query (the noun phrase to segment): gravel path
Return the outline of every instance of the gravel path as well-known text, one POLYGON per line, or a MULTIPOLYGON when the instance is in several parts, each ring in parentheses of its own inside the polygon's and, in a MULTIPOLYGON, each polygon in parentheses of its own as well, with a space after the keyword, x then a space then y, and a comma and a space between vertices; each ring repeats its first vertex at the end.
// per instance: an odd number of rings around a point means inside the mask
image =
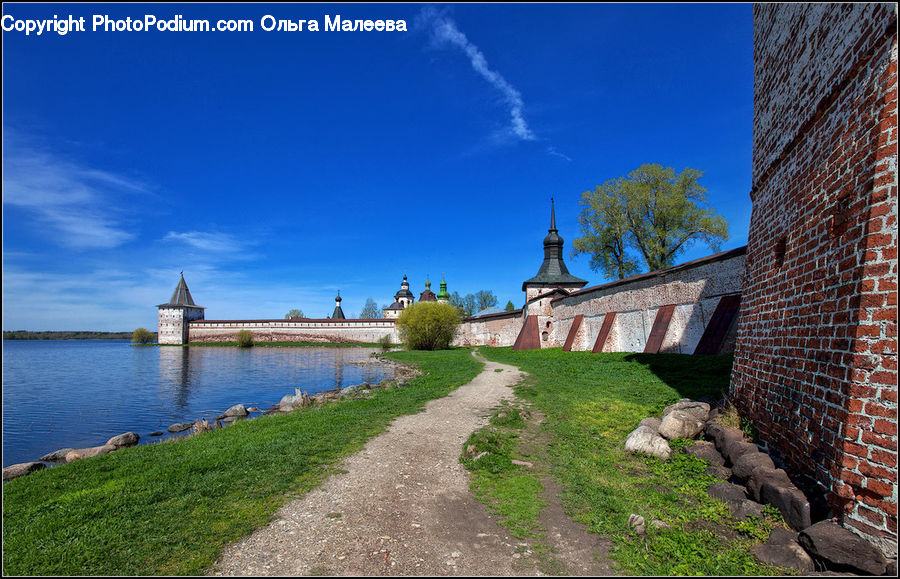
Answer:
POLYGON ((228 546, 209 574, 220 575, 517 575, 535 573, 532 566, 522 565, 529 552, 526 545, 507 535, 468 490, 469 476, 458 460, 463 445, 471 433, 485 425, 492 409, 503 399, 513 399, 512 387, 524 375, 512 366, 485 361, 485 369, 474 379, 443 398, 427 403, 423 412, 397 418, 384 433, 369 441, 359 453, 344 460, 343 473, 331 476, 321 486, 280 508, 271 524, 228 546))

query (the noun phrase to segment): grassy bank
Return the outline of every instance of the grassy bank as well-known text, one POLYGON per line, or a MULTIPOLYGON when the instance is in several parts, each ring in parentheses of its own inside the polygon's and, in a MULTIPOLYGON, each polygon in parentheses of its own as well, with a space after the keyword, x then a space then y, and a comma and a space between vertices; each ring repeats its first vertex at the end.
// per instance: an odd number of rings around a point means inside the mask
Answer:
MULTIPOLYGON (((547 419, 541 427, 549 438, 545 455, 551 473, 564 489, 564 505, 575 520, 616 543, 610 554, 621 572, 644 575, 747 575, 785 573, 781 570, 757 563, 750 552, 752 545, 765 539, 773 526, 783 524, 771 510, 760 520, 740 522, 730 518, 726 505, 706 495, 707 486, 718 480, 704 474, 706 464, 693 456, 675 453, 666 463, 654 458, 632 455, 624 451, 624 440, 643 417, 660 414, 664 407, 682 398, 718 397, 727 389, 731 366, 731 356, 692 356, 563 352, 559 349, 515 352, 508 349, 479 349, 487 359, 518 366, 532 377, 515 390, 518 396, 547 419), (640 538, 628 529, 628 517, 633 513, 645 517, 648 535, 640 538), (652 519, 666 523, 670 528, 651 528, 652 519)), ((523 485, 526 470, 509 466, 509 458, 532 459, 517 444, 519 425, 495 422, 470 441, 505 458, 496 469, 486 463, 473 470, 473 488, 499 513, 504 509, 512 514, 504 515, 513 533, 541 535, 534 509, 514 506, 533 503, 536 492, 533 481, 523 485)), ((675 440, 672 447, 680 448, 688 441, 675 440)))
POLYGON ((440 352, 395 352, 388 355, 396 360, 418 364, 425 374, 410 381, 409 387, 374 391, 372 398, 346 401, 286 415, 262 417, 179 441, 140 446, 38 472, 6 483, 3 489, 3 573, 14 575, 118 575, 198 574, 214 562, 222 547, 266 523, 281 503, 316 486, 339 459, 360 449, 366 440, 382 431, 394 417, 418 411, 426 401, 442 396, 475 377, 482 367, 466 349, 440 352))

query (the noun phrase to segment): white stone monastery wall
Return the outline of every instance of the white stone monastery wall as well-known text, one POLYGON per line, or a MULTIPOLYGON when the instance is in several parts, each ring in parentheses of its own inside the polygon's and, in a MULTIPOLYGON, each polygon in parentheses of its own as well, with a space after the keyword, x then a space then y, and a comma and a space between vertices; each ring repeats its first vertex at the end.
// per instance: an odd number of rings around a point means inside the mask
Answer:
MULTIPOLYGON (((581 313, 584 318, 571 350, 591 350, 607 313, 616 312, 616 317, 603 351, 640 352, 644 350, 658 310, 664 305, 675 305, 673 315, 659 352, 693 354, 721 298, 725 295, 741 294, 745 253, 732 251, 719 254, 656 272, 635 276, 629 279, 584 289, 552 302, 554 322, 547 347, 560 347, 564 344, 575 317, 581 313)), ((733 351, 734 335, 733 329, 722 351, 733 351)))
MULTIPOLYGON (((538 316, 542 347, 563 347, 576 315, 584 315, 583 320, 572 345, 572 350, 592 350, 606 314, 616 312, 616 317, 603 350, 609 352, 643 352, 659 307, 667 305, 676 305, 660 352, 693 354, 721 298, 725 295, 740 294, 743 280, 745 247, 690 262, 667 269, 581 290, 564 297, 553 296, 530 304, 528 314, 538 316)), ((454 343, 460 345, 512 346, 525 323, 521 311, 464 320, 454 343)), ((733 351, 735 328, 731 329, 721 351, 733 351)))
POLYGON ((358 320, 303 320, 207 320, 191 322, 189 329, 189 342, 234 342, 238 331, 249 330, 256 342, 348 342, 373 343, 387 335, 395 343, 399 343, 399 337, 393 320, 376 319, 358 320))

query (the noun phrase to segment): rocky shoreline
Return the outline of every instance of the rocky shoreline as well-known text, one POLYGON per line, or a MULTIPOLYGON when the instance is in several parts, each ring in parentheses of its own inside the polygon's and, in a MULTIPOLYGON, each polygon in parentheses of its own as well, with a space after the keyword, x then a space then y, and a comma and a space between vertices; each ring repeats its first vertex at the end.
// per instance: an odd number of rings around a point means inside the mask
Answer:
MULTIPOLYGON (((725 502, 734 518, 743 521, 752 516, 761 517, 765 503, 778 508, 785 522, 792 530, 774 529, 767 542, 753 547, 754 556, 761 562, 796 570, 803 573, 824 572, 896 576, 896 559, 887 559, 873 544, 839 524, 836 518, 813 521, 809 501, 803 491, 793 484, 787 472, 779 467, 764 449, 745 439, 743 431, 721 424, 723 403, 713 408, 706 402, 684 399, 665 408, 660 418, 650 417, 643 419, 625 442, 626 451, 644 453, 666 461, 673 452, 668 440, 679 438, 693 439, 705 434, 706 440, 698 440, 683 451, 709 463, 706 473, 722 480, 709 486, 708 494, 725 502)), ((643 517, 634 513, 629 523, 633 529, 643 531, 643 517)))
MULTIPOLYGON (((204 418, 188 422, 180 422, 170 425, 167 429, 169 433, 180 433, 190 431, 185 435, 175 438, 166 439, 158 442, 177 441, 200 433, 225 427, 239 420, 251 419, 270 414, 285 414, 302 408, 333 403, 346 399, 364 398, 371 395, 372 390, 407 387, 409 379, 421 374, 414 367, 381 358, 376 355, 376 359, 361 361, 356 364, 388 366, 394 368, 394 378, 385 380, 377 384, 364 383, 324 391, 311 396, 299 388, 295 388, 295 393, 285 395, 278 404, 264 411, 254 406, 247 407, 243 404, 235 404, 211 422, 204 418)), ((3 468, 3 483, 49 467, 47 463, 55 464, 68 463, 112 452, 124 448, 137 445, 141 436, 134 432, 126 432, 109 438, 104 444, 92 447, 80 448, 63 448, 43 455, 35 461, 14 464, 3 468)), ((163 436, 163 431, 153 431, 147 436, 163 436)))

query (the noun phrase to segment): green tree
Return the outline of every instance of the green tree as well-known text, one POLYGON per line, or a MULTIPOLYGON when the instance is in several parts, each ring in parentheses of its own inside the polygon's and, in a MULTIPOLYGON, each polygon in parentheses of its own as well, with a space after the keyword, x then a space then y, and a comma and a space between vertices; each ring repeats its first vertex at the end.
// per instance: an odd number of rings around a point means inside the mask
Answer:
POLYGON ((396 323, 401 339, 406 345, 409 350, 435 350, 448 349, 455 334, 460 321, 459 311, 452 305, 434 302, 420 302, 412 304, 403 310, 397 319, 396 323))
POLYGON ((474 294, 475 312, 477 312, 497 305, 498 301, 497 297, 493 293, 492 291, 484 290, 480 290, 474 294))
POLYGON ((491 307, 496 306, 498 301, 492 291, 486 290, 480 290, 474 294, 468 294, 462 298, 457 291, 453 292, 449 299, 450 304, 457 308, 461 316, 468 317, 484 309, 491 307))
POLYGON ((134 331, 131 339, 132 343, 141 344, 146 344, 151 342, 154 340, 154 336, 151 332, 146 329, 141 327, 135 330, 134 331))
POLYGON ((360 319, 378 319, 382 318, 382 310, 378 306, 376 302, 371 298, 367 298, 365 305, 360 314, 360 319))
POLYGON ((300 318, 301 318, 305 317, 303 313, 300 309, 291 309, 290 311, 285 314, 285 319, 300 318))
POLYGON ((623 177, 606 183, 594 190, 584 192, 580 203, 584 208, 579 218, 583 236, 574 240, 572 253, 573 257, 581 253, 591 254, 590 266, 593 271, 602 271, 607 277, 624 278, 636 272, 639 268, 638 262, 627 254, 627 247, 629 232, 625 199, 622 193, 623 177))
POLYGON ((251 331, 247 330, 239 330, 236 337, 238 347, 245 348, 253 346, 253 339, 251 331))
POLYGON ((623 177, 608 181, 594 190, 584 192, 580 203, 583 207, 579 220, 583 234, 573 242, 573 257, 584 252, 591 255, 590 267, 596 271, 601 271, 607 276, 621 279, 639 271, 639 263, 628 250, 636 250, 650 271, 671 267, 678 256, 692 243, 699 240, 704 242, 714 251, 718 251, 722 242, 728 239, 727 221, 706 204, 706 189, 699 184, 702 172, 689 168, 676 175, 672 169, 656 164, 645 164, 623 177))
POLYGON ((517 309, 511 300, 506 304, 505 309, 505 311, 514 311, 517 309))

